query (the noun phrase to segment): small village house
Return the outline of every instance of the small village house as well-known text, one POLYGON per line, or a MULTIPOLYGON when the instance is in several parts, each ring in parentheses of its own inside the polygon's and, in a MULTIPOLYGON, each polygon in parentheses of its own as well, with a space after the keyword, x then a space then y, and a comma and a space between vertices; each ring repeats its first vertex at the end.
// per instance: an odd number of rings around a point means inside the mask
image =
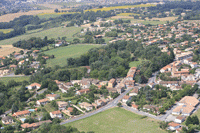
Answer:
POLYGON ((47 98, 51 101, 58 99, 60 96, 61 95, 55 94, 47 94, 46 97, 47 98))
POLYGON ((28 88, 29 90, 34 89, 40 89, 41 85, 37 83, 32 83, 32 84, 28 86, 28 88))
POLYGON ((51 118, 62 118, 62 112, 61 114, 60 110, 51 112, 50 113, 51 118))

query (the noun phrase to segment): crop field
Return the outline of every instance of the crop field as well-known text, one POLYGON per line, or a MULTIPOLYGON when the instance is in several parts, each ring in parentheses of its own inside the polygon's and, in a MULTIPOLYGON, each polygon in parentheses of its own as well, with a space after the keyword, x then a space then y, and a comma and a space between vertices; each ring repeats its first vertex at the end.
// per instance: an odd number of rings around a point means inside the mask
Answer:
POLYGON ((3 32, 5 34, 9 33, 14 30, 12 29, 0 29, 0 32, 3 32))
POLYGON ((133 8, 140 7, 144 7, 157 6, 153 4, 141 4, 139 5, 134 5, 120 6, 107 7, 95 9, 85 10, 86 11, 95 11, 95 12, 99 10, 103 11, 107 11, 111 10, 120 9, 133 8))
POLYGON ((19 52, 21 49, 22 51, 22 49, 14 47, 11 45, 3 45, 1 46, 0 47, 0 56, 6 56, 14 52, 15 50, 15 52, 19 52))
POLYGON ((47 19, 51 17, 52 18, 54 18, 60 16, 64 14, 72 14, 77 12, 61 12, 59 13, 42 13, 37 15, 38 17, 42 19, 42 18, 46 18, 47 19))
POLYGON ((26 39, 26 40, 32 37, 39 37, 44 38, 46 36, 49 38, 55 38, 55 39, 59 37, 67 37, 66 41, 71 41, 73 40, 73 36, 75 33, 79 33, 80 32, 82 28, 80 27, 55 27, 57 28, 53 28, 46 30, 37 29, 36 31, 30 31, 25 34, 18 36, 8 39, 7 39, 0 41, 0 45, 10 45, 17 41, 21 40, 26 39))
POLYGON ((45 64, 49 67, 52 67, 56 65, 59 65, 63 67, 63 66, 67 65, 67 61, 66 59, 70 57, 76 57, 80 56, 84 53, 85 53, 90 49, 94 47, 98 47, 102 45, 83 44, 79 44, 77 45, 73 45, 62 47, 61 47, 54 49, 44 52, 44 54, 50 55, 54 55, 55 57, 56 58, 47 60, 47 64, 45 64))
POLYGON ((77 121, 70 123, 64 125, 67 126, 71 126, 75 127, 80 131, 88 132, 89 131, 93 131, 96 133, 165 133, 165 131, 161 130, 159 127, 158 121, 154 120, 151 118, 143 118, 143 116, 139 115, 136 114, 118 107, 116 107, 97 114, 87 118, 77 121))
POLYGON ((25 76, 21 76, 17 77, 0 77, 0 82, 4 82, 2 83, 6 84, 9 82, 7 81, 13 80, 17 82, 21 82, 25 80, 28 81, 29 81, 29 77, 25 76))
POLYGON ((48 3, 44 3, 46 4, 39 4, 37 5, 41 6, 52 9, 61 9, 62 7, 62 6, 54 4, 48 3))
POLYGON ((119 13, 121 14, 117 14, 117 16, 125 16, 134 15, 138 15, 139 16, 141 14, 131 13, 119 13))

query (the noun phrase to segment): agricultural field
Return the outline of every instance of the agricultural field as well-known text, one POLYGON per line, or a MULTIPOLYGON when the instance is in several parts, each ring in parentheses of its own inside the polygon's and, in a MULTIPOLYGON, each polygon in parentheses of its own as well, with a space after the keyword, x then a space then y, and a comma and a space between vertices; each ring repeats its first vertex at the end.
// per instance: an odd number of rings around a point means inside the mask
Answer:
POLYGON ((0 56, 6 56, 14 52, 19 52, 21 49, 22 51, 22 49, 14 47, 11 45, 3 45, 1 46, 0 47, 0 56))
POLYGON ((73 35, 80 32, 82 28, 80 27, 55 27, 57 28, 53 28, 46 30, 37 29, 36 31, 29 31, 25 34, 18 36, 8 39, 7 39, 0 41, 0 45, 10 45, 17 41, 25 39, 28 39, 32 37, 39 37, 44 38, 46 36, 49 38, 55 38, 55 39, 59 37, 67 37, 66 41, 72 41, 73 39, 73 35))
POLYGON ((139 7, 144 7, 157 6, 153 4, 141 4, 139 5, 134 5, 120 6, 107 7, 95 9, 85 10, 86 11, 95 11, 95 12, 99 10, 103 11, 107 11, 111 10, 120 9, 132 8, 139 7))
POLYGON ((91 44, 79 44, 77 45, 73 45, 62 47, 57 48, 44 52, 44 54, 50 55, 54 55, 55 57, 56 58, 47 60, 47 64, 45 64, 49 67, 52 67, 56 65, 59 65, 63 67, 63 66, 67 65, 67 61, 66 59, 70 57, 77 57, 85 53, 90 49, 95 47, 99 47, 102 45, 94 44, 95 45, 91 44))
POLYGON ((21 82, 25 80, 28 81, 29 81, 29 77, 27 76, 20 76, 16 77, 0 77, 0 82, 2 82, 6 84, 11 80, 13 80, 17 82, 21 82))
POLYGON ((54 4, 48 3, 44 3, 46 4, 39 4, 37 5, 41 6, 52 9, 61 9, 62 7, 62 6, 54 4))
POLYGON ((131 13, 119 13, 121 14, 117 14, 117 16, 125 16, 134 15, 138 15, 139 16, 141 14, 131 13))
POLYGON ((161 130, 159 127, 158 121, 155 120, 151 118, 144 118, 143 116, 135 114, 131 112, 118 107, 116 107, 97 114, 87 118, 77 121, 70 123, 64 125, 67 126, 71 126, 75 127, 80 131, 88 132, 89 131, 93 131, 96 133, 132 133, 165 133, 166 131, 161 130))
POLYGON ((3 32, 5 34, 9 33, 14 30, 12 29, 0 29, 0 32, 3 32))
POLYGON ((37 15, 39 18, 44 19, 42 18, 49 19, 50 17, 53 18, 58 17, 64 14, 72 14, 77 12, 61 12, 59 13, 42 13, 37 15))

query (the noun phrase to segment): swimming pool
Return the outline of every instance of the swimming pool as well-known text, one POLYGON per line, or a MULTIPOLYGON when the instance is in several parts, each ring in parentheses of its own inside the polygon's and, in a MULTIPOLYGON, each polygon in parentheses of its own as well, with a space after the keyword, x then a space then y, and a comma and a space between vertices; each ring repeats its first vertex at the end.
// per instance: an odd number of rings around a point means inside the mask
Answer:
POLYGON ((27 118, 20 118, 20 119, 23 123, 26 119, 27 118))
POLYGON ((34 109, 29 109, 30 112, 34 112, 36 110, 34 109))

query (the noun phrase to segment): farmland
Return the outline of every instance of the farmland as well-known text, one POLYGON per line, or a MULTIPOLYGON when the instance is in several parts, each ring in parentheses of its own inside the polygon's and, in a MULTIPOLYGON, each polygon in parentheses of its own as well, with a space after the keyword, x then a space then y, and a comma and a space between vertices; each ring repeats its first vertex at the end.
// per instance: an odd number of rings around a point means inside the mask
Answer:
POLYGON ((118 108, 113 108, 97 114, 87 118, 77 121, 70 123, 64 125, 68 126, 72 126, 78 128, 78 130, 87 132, 89 131, 93 131, 96 133, 122 133, 120 132, 128 133, 132 132, 137 133, 144 133, 146 132, 151 133, 155 133, 160 132, 158 133, 163 133, 166 131, 161 130, 159 127, 158 121, 156 121, 150 118, 144 118, 141 116, 117 107, 118 108))
POLYGON ((133 8, 140 7, 144 7, 157 6, 153 4, 141 4, 139 5, 134 5, 120 6, 107 7, 95 9, 85 10, 86 11, 95 11, 95 12, 99 10, 103 11, 107 11, 111 10, 120 9, 133 8))
POLYGON ((131 13, 119 13, 121 14, 117 14, 117 16, 125 16, 134 15, 138 15, 139 16, 141 14, 131 13))
POLYGON ((53 59, 47 60, 47 65, 48 67, 52 67, 56 65, 65 66, 67 63, 66 59, 70 57, 77 57, 83 54, 84 53, 85 53, 90 49, 94 47, 98 47, 102 45, 94 45, 80 44, 78 45, 73 45, 62 47, 61 47, 54 49, 44 52, 44 54, 50 55, 54 55, 56 57, 53 59))
POLYGON ((0 48, 0 56, 6 56, 14 52, 15 50, 15 52, 19 52, 21 49, 22 51, 22 49, 14 47, 11 45, 2 45, 0 48))
POLYGON ((57 28, 52 28, 47 30, 43 30, 41 31, 37 29, 36 32, 31 31, 30 33, 23 34, 23 35, 0 41, 0 45, 7 45, 12 44, 17 41, 25 39, 28 39, 32 37, 39 37, 44 38, 46 36, 49 38, 54 38, 56 39, 58 37, 65 37, 63 36, 67 37, 67 41, 72 41, 73 39, 73 35, 76 33, 80 32, 82 28, 80 27, 65 27, 67 28, 59 27, 55 27, 57 28))
POLYGON ((47 19, 51 17, 52 18, 58 17, 64 14, 72 14, 76 12, 62 12, 60 13, 42 13, 37 15, 38 17, 42 19, 45 18, 47 19))

